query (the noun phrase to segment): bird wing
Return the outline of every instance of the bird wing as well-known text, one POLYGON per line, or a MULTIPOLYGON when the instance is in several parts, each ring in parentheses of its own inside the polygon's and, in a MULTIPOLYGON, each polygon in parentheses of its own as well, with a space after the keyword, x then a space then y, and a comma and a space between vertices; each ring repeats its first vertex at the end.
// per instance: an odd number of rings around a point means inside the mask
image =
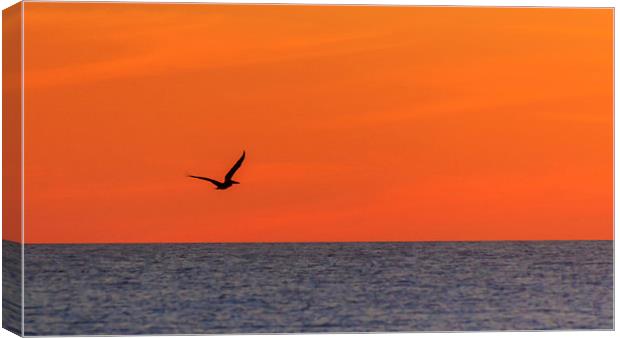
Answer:
POLYGON ((217 186, 223 185, 222 184, 222 183, 213 179, 205 177, 196 176, 190 175, 186 175, 189 177, 198 179, 205 180, 217 186))
POLYGON ((239 159, 229 171, 226 175, 225 178, 226 181, 230 181, 237 170, 238 170, 245 158, 245 150, 242 155, 239 159))

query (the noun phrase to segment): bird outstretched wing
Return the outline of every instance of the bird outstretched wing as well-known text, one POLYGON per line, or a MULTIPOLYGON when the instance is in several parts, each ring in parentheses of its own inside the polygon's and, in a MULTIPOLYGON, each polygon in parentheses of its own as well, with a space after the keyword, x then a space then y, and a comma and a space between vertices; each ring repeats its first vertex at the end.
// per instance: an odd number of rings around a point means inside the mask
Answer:
POLYGON ((243 153, 241 157, 239 159, 229 171, 226 175, 225 178, 226 181, 230 181, 237 170, 238 170, 245 158, 245 151, 243 151, 243 153))
POLYGON ((223 185, 222 184, 222 183, 216 180, 210 178, 198 176, 190 175, 186 175, 189 177, 198 179, 205 180, 217 186, 223 185))

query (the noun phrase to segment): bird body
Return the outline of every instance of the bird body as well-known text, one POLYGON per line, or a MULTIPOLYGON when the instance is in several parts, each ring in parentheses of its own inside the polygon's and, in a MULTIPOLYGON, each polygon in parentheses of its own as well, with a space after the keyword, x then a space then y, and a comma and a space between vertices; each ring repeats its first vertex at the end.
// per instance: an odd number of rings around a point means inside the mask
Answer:
POLYGON ((209 182, 215 185, 217 190, 223 190, 227 189, 236 184, 241 184, 238 182, 231 179, 243 162, 245 158, 245 150, 242 155, 228 172, 225 177, 224 182, 222 182, 206 177, 197 176, 191 175, 186 175, 189 177, 204 180, 209 182))

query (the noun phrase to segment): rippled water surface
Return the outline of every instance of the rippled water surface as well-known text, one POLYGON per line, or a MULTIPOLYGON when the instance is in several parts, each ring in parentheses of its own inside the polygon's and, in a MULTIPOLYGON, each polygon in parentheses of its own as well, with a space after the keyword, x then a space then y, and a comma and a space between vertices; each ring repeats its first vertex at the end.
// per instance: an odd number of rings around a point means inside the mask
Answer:
POLYGON ((550 241, 546 242, 504 242, 257 244, 33 245, 27 245, 25 250, 25 334, 32 335, 137 334, 291 332, 427 331, 472 330, 605 329, 613 329, 613 245, 611 241, 550 241))

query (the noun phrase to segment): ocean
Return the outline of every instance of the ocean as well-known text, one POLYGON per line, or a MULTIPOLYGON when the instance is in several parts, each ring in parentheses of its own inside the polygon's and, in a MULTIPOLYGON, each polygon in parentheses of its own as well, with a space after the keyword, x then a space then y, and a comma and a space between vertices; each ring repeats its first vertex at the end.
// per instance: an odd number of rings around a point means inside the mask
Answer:
POLYGON ((436 331, 613 329, 613 241, 499 241, 491 242, 339 243, 217 244, 143 244, 25 245, 25 335, 176 334, 254 333, 436 331))

